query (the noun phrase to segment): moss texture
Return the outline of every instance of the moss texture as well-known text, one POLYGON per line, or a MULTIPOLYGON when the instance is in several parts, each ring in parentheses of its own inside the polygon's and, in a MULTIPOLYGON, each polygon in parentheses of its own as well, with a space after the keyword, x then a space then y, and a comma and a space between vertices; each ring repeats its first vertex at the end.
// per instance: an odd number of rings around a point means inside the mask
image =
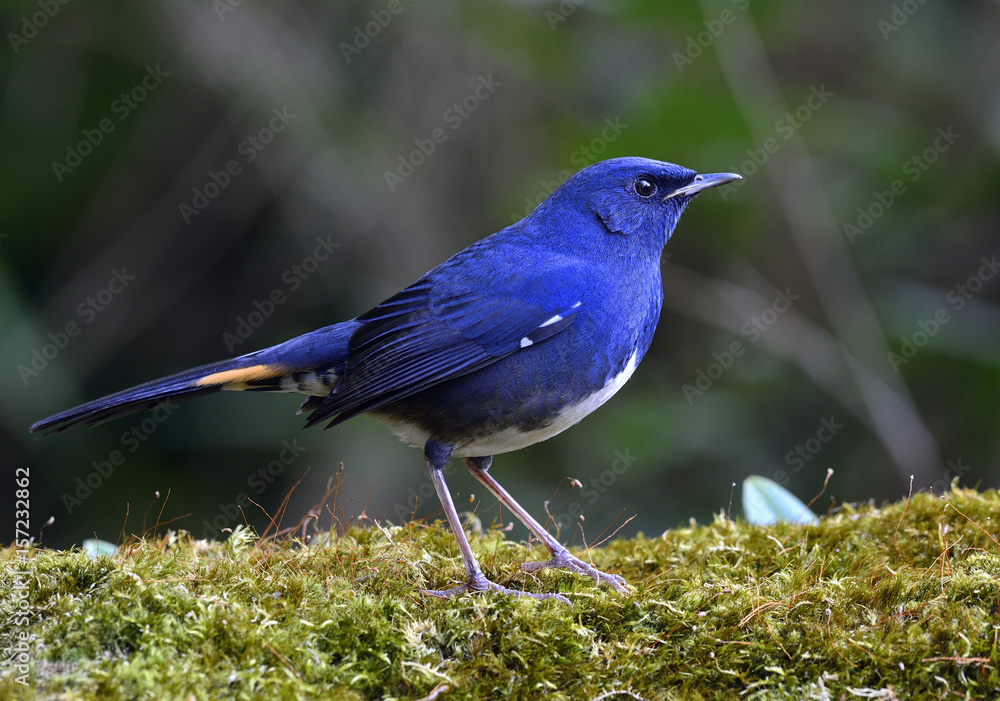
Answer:
POLYGON ((506 540, 499 530, 473 536, 472 543, 489 577, 513 587, 564 593, 573 605, 484 594, 441 600, 420 595, 420 589, 453 586, 463 575, 452 535, 443 525, 415 523, 400 527, 351 527, 341 534, 319 534, 307 545, 295 540, 261 540, 242 528, 224 543, 199 541, 182 532, 132 541, 111 557, 34 549, 22 560, 12 548, 0 552, 4 593, 26 582, 26 616, 17 616, 19 596, 3 596, 2 629, 5 648, 20 633, 29 633, 27 686, 6 666, 0 698, 299 699, 680 699, 997 698, 1000 694, 997 643, 1000 626, 1000 548, 997 541, 1000 495, 956 490, 938 499, 924 493, 890 506, 844 507, 815 526, 760 527, 724 520, 609 543, 584 554, 602 569, 622 573, 634 590, 627 598, 578 575, 555 571, 525 576, 518 565, 545 553, 506 540))

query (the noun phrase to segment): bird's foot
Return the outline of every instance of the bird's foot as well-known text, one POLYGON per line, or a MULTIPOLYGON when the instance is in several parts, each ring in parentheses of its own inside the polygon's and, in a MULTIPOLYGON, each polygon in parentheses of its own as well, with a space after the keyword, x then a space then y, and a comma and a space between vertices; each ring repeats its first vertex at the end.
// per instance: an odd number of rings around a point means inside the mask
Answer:
POLYGON ((621 593, 628 593, 626 581, 621 576, 604 572, 574 556, 566 548, 561 548, 552 552, 552 558, 548 561, 523 563, 522 570, 533 572, 547 568, 562 568, 592 577, 599 583, 605 583, 621 593))
POLYGON ((507 595, 517 597, 526 597, 538 600, 554 599, 571 606, 570 601, 562 595, 553 593, 536 593, 506 588, 486 578, 481 572, 477 572, 464 584, 445 590, 421 590, 422 594, 439 598, 448 598, 462 594, 479 592, 494 591, 507 595))

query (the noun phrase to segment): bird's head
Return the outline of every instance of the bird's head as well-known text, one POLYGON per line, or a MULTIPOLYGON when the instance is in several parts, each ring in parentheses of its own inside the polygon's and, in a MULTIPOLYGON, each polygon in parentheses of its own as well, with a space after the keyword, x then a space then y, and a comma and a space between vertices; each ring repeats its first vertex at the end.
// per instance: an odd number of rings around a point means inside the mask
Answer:
POLYGON ((673 230, 686 205, 701 191, 740 179, 739 175, 733 173, 701 174, 671 163, 636 157, 626 157, 606 160, 587 167, 569 178, 550 198, 547 203, 557 209, 571 208, 586 216, 596 216, 612 236, 623 237, 630 247, 637 246, 658 256, 673 230))

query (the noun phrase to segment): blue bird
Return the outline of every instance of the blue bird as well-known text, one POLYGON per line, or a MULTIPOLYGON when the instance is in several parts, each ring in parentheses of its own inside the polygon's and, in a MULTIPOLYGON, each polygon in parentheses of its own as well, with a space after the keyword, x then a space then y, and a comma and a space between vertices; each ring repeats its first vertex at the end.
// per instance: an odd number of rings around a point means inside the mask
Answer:
POLYGON ((468 471, 521 520, 550 553, 550 560, 524 564, 528 572, 555 566, 586 575, 626 593, 625 579, 599 570, 571 554, 490 475, 492 456, 532 445, 570 428, 613 396, 630 378, 649 347, 663 302, 659 258, 683 210, 697 193, 741 178, 729 173, 701 175, 677 165, 641 158, 617 158, 594 164, 573 175, 527 217, 457 253, 406 288, 357 318, 311 332, 278 345, 149 382, 56 414, 31 426, 32 433, 54 434, 79 425, 89 426, 162 404, 224 390, 288 392, 308 395, 298 412, 310 412, 305 426, 326 423, 328 428, 360 414, 374 415, 405 441, 424 449, 425 462, 462 555, 468 581, 452 589, 423 592, 444 598, 465 592, 492 590, 512 595, 569 601, 559 594, 516 591, 487 580, 472 553, 442 471, 453 457, 463 458, 468 471))

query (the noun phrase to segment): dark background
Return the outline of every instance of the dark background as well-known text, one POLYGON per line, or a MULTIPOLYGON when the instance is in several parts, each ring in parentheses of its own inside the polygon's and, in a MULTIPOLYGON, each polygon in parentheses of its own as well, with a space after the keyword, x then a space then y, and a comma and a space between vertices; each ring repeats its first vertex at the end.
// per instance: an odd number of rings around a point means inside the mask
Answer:
MULTIPOLYGON (((746 176, 740 186, 705 193, 688 209, 664 255, 665 307, 651 351, 629 385, 601 411, 553 440, 495 460, 494 474, 536 515, 547 498, 566 541, 582 542, 573 519, 582 512, 588 543, 635 516, 620 532, 651 534, 728 509, 731 484, 755 473, 778 480, 806 501, 820 491, 828 467, 836 471, 814 510, 845 501, 896 500, 913 488, 942 491, 957 474, 963 486, 996 487, 1000 462, 1000 276, 986 265, 1000 254, 1000 5, 996 2, 582 2, 245 2, 170 0, 130 3, 41 0, 3 3, 0 54, 0 444, 2 509, 13 514, 14 468, 30 467, 30 532, 54 515, 43 541, 57 547, 142 530, 143 512, 205 536, 242 521, 235 506, 250 497, 273 515, 297 480, 283 523, 292 526, 319 498, 341 462, 343 514, 401 521, 420 494, 418 516, 439 512, 419 453, 366 417, 329 431, 301 431, 297 397, 227 393, 182 405, 162 421, 141 415, 39 441, 28 435, 27 425, 56 411, 148 379, 269 345, 363 312, 464 246, 514 221, 570 173, 601 158, 635 154, 675 162, 705 172, 734 170, 746 176), (447 137, 426 157, 409 155, 437 129, 447 137), (246 342, 233 346, 242 319, 258 322, 246 342), (334 250, 326 259, 311 261, 319 236, 334 250), (278 112, 281 132, 262 135, 278 112), (408 176, 389 187, 387 170, 408 176), (116 270, 129 284, 109 287, 116 270), (585 484, 570 493, 567 476, 585 484)), ((451 485, 462 503, 483 491, 456 464, 451 485)), ((501 517, 491 498, 477 508, 486 525, 501 517)), ((246 517, 260 530, 268 523, 261 510, 249 504, 246 517)))

